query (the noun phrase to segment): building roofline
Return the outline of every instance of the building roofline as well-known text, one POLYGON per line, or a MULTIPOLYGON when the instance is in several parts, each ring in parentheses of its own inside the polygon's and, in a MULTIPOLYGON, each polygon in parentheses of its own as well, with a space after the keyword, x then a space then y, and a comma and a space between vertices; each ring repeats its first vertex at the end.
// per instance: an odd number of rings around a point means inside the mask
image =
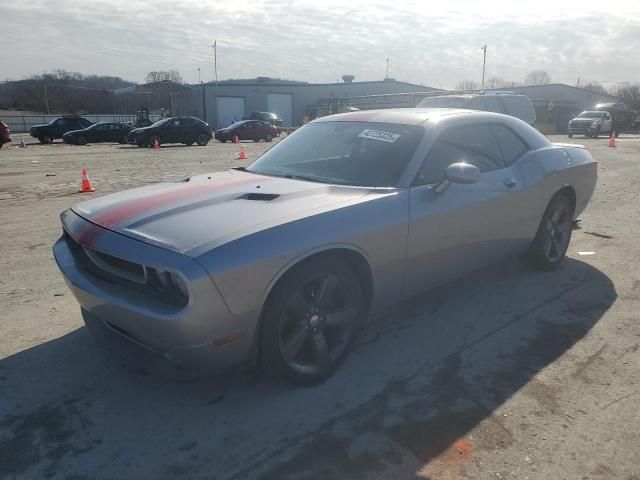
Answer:
MULTIPOLYGON (((328 86, 335 87, 342 87, 352 85, 388 84, 397 84, 426 89, 431 90, 439 90, 438 88, 432 87, 394 80, 374 80, 372 81, 351 82, 347 83, 344 82, 340 83, 291 83, 265 82, 254 82, 232 83, 218 82, 218 86, 266 86, 271 87, 275 86, 290 87, 328 86)), ((210 86, 214 86, 216 82, 207 82, 203 85, 210 86)), ((192 86, 197 86, 201 84, 192 84, 192 86)))
POLYGON ((619 97, 606 93, 602 93, 596 92, 583 88, 561 83, 551 83, 543 85, 527 85, 510 87, 496 88, 486 88, 485 91, 498 91, 503 90, 514 91, 520 89, 547 87, 553 86, 556 87, 563 87, 581 91, 584 92, 588 92, 592 94, 608 97, 619 100, 619 97))

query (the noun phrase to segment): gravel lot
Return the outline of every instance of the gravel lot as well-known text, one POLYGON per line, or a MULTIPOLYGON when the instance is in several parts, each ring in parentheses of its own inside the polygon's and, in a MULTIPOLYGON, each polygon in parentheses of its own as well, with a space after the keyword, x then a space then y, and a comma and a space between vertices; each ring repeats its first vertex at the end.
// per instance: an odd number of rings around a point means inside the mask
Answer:
POLYGON ((158 151, 118 145, 67 146, 59 143, 16 148, 17 140, 0 151, 0 224, 2 243, 0 264, 0 478, 107 479, 138 478, 263 479, 521 479, 640 480, 640 324, 637 317, 640 310, 640 188, 640 136, 621 136, 617 149, 607 148, 608 139, 573 139, 587 144, 601 164, 597 192, 573 237, 567 261, 554 273, 530 272, 515 259, 477 273, 404 304, 396 312, 366 326, 355 352, 332 379, 320 387, 299 389, 237 371, 197 380, 176 377, 137 352, 106 352, 95 344, 83 325, 78 306, 67 289, 51 255, 51 247, 60 232, 58 212, 86 198, 131 187, 249 163, 271 144, 243 143, 249 159, 239 162, 237 145, 213 143, 206 147, 167 146, 158 151), (97 193, 77 194, 82 166, 87 168, 97 193))

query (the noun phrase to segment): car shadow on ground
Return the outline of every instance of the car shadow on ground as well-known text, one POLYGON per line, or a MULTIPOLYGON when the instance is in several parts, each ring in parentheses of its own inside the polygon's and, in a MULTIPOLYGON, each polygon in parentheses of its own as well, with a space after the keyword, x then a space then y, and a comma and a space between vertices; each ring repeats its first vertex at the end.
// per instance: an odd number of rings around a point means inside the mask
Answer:
POLYGON ((367 324, 352 355, 332 379, 314 388, 293 388, 265 376, 251 377, 234 370, 197 380, 172 375, 141 354, 121 351, 106 353, 95 345, 85 327, 0 361, 0 395, 3 405, 0 426, 0 476, 67 478, 280 478, 412 478, 419 474, 439 478, 438 469, 458 469, 474 449, 499 449, 513 443, 518 435, 494 411, 519 390, 531 397, 541 411, 557 412, 561 409, 554 397, 555 388, 535 377, 586 335, 617 298, 614 286, 606 275, 584 262, 569 259, 554 273, 531 273, 514 260, 469 276, 403 304, 401 308, 367 324), (473 430, 473 440, 464 439, 473 430))

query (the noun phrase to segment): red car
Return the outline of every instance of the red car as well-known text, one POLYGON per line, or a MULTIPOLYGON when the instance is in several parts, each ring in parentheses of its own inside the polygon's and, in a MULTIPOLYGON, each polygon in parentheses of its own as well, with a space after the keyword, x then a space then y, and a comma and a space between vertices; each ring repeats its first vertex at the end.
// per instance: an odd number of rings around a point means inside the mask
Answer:
POLYGON ((3 144, 8 143, 12 141, 11 132, 7 124, 0 120, 0 148, 2 148, 3 144))
POLYGON ((233 124, 226 128, 220 129, 215 132, 215 138, 223 143, 228 140, 231 141, 237 136, 239 140, 253 140, 257 142, 263 139, 267 142, 271 142, 273 138, 277 136, 277 129, 272 125, 262 121, 256 120, 243 120, 233 124))

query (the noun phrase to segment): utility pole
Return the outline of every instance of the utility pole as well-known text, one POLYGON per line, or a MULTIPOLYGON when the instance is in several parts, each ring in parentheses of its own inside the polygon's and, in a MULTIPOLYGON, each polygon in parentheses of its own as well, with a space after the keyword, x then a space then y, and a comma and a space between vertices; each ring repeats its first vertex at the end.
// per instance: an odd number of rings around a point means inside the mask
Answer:
POLYGON ((214 40, 214 44, 212 45, 213 49, 214 76, 215 78, 214 90, 215 114, 214 123, 216 130, 218 127, 218 120, 217 122, 218 112, 217 100, 218 94, 218 86, 217 63, 217 40, 214 40))
POLYGON ((44 96, 46 108, 47 114, 50 114, 49 102, 48 100, 47 87, 45 83, 44 86, 44 96))
POLYGON ((199 67, 197 68, 198 74, 198 83, 202 83, 201 80, 201 68, 199 67))
POLYGON ((389 59, 387 56, 386 61, 386 72, 385 79, 388 79, 389 77, 389 59))
POLYGON ((483 60, 482 77, 481 90, 484 90, 485 76, 486 56, 487 45, 486 44, 480 49, 483 50, 483 60))

